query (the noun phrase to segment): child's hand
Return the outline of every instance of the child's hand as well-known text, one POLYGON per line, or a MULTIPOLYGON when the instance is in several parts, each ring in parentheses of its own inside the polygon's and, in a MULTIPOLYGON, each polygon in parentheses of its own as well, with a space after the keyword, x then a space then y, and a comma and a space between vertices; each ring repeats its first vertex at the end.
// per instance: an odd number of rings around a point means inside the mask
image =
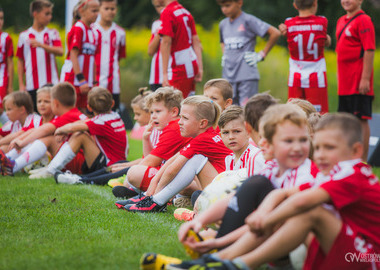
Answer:
POLYGON ((23 145, 21 140, 16 138, 15 139, 11 141, 8 147, 8 151, 14 149, 16 149, 17 152, 20 152, 23 146, 21 145, 23 145))
POLYGON ((247 51, 246 53, 245 51, 244 59, 249 66, 253 66, 256 67, 258 62, 259 62, 263 61, 265 56, 263 52, 261 50, 259 53, 247 51))
POLYGON ((87 82, 86 83, 80 86, 79 87, 80 91, 82 94, 86 94, 91 90, 87 82))
POLYGON ((359 84, 359 93, 362 95, 366 95, 370 90, 370 82, 369 80, 361 79, 360 83, 359 84))
POLYGON ((32 48, 41 47, 42 47, 42 44, 33 38, 29 39, 29 42, 32 48))
POLYGON ((62 134, 58 135, 55 134, 55 138, 58 143, 62 143, 62 142, 66 141, 66 140, 68 136, 66 134, 62 134))
POLYGON ((124 162, 126 163, 119 163, 111 164, 113 165, 109 166, 110 170, 110 172, 114 173, 126 168, 130 167, 129 164, 129 162, 124 162))
POLYGON ((188 246, 192 250, 202 254, 206 253, 213 249, 218 248, 217 244, 217 240, 214 238, 213 238, 198 242, 192 237, 188 237, 183 243, 183 244, 188 246))
POLYGON ((143 139, 145 140, 149 140, 150 138, 151 132, 152 134, 153 127, 152 120, 150 120, 143 133, 143 139))
POLYGON ((179 241, 183 243, 186 241, 188 232, 192 229, 195 233, 198 233, 201 229, 203 226, 203 224, 196 219, 192 219, 194 220, 182 224, 178 232, 178 237, 179 241))
POLYGON ((266 214, 258 210, 256 210, 245 219, 246 224, 248 225, 251 231, 259 236, 262 236, 264 233, 264 229, 263 222, 266 215, 266 214))
POLYGON ((287 26, 285 24, 281 23, 279 26, 279 29, 281 33, 281 35, 286 36, 287 34, 287 26))

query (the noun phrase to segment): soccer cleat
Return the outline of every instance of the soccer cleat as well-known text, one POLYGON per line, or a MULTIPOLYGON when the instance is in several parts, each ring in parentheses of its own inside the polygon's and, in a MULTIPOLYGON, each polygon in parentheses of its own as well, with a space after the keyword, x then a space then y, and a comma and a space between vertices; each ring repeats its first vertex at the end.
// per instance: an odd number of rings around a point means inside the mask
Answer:
POLYGON ((116 201, 115 205, 120 209, 125 207, 126 205, 130 205, 135 204, 144 199, 146 196, 142 194, 140 196, 140 194, 126 200, 122 200, 116 201))
POLYGON ((13 169, 15 165, 15 161, 14 161, 7 157, 5 153, 0 149, 0 155, 1 171, 2 175, 7 176, 13 176, 13 169))
POLYGON ((173 203, 175 207, 180 208, 192 207, 191 198, 186 196, 182 196, 175 198, 173 201, 173 203))
POLYGON ((173 257, 168 257, 160 254, 152 253, 145 253, 140 259, 140 269, 143 270, 160 270, 167 269, 164 267, 168 264, 177 264, 181 263, 181 260, 173 257))
POLYGON ((132 212, 138 212, 142 213, 151 212, 166 212, 167 208, 167 204, 165 202, 165 204, 161 206, 154 202, 151 196, 147 196, 136 204, 129 204, 124 207, 127 211, 132 212))
POLYGON ((239 264, 232 261, 226 260, 222 260, 213 256, 209 254, 203 256, 199 259, 191 261, 183 261, 182 263, 178 264, 170 264, 166 266, 166 270, 192 269, 197 270, 208 270, 206 269, 213 270, 246 270, 247 268, 243 265, 239 265, 239 264))
POLYGON ((64 172, 66 173, 58 172, 57 171, 54 175, 54 178, 57 184, 82 184, 81 179, 82 179, 79 175, 75 174, 73 174, 69 171, 64 172))
POLYGON ((116 186, 112 188, 112 192, 115 197, 120 198, 130 198, 135 196, 139 194, 134 190, 130 188, 123 186, 116 186))
POLYGON ((125 182, 126 175, 124 175, 117 178, 111 179, 107 182, 108 186, 112 187, 112 188, 116 186, 123 186, 124 180, 125 182))
POLYGON ((174 212, 174 216, 177 220, 182 221, 191 221, 193 218, 195 214, 195 212, 186 208, 177 208, 174 212))
POLYGON ((49 172, 47 167, 44 167, 44 168, 40 170, 33 174, 29 175, 29 179, 38 179, 49 178, 55 176, 50 172, 49 172))

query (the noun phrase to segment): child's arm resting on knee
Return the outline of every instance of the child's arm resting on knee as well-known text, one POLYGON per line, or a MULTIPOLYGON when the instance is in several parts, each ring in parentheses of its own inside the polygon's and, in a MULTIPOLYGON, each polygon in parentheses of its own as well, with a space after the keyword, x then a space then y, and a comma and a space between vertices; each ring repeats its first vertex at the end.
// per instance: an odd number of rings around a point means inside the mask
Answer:
POLYGON ((73 123, 70 123, 56 129, 54 134, 55 136, 60 135, 64 135, 71 134, 76 132, 85 131, 89 131, 89 128, 87 124, 82 120, 80 120, 73 123))
POLYGON ((50 123, 47 123, 32 130, 26 137, 21 140, 16 139, 12 141, 10 146, 13 145, 12 148, 22 148, 38 139, 51 135, 53 135, 56 129, 54 125, 50 123))
POLYGON ((299 192, 285 200, 277 207, 272 211, 265 216, 262 221, 261 228, 256 228, 265 231, 273 227, 277 224, 282 223, 289 218, 294 216, 305 212, 312 209, 317 206, 330 201, 330 195, 324 189, 320 188, 313 188, 300 192, 299 192))

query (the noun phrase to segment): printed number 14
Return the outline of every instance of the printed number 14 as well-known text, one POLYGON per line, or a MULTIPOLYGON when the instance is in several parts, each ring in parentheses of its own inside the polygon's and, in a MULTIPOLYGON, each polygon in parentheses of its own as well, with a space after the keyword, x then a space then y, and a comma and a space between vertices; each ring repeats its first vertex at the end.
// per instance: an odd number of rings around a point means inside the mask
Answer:
MULTIPOLYGON (((307 53, 314 56, 314 60, 318 58, 318 44, 314 42, 315 33, 311 33, 309 37, 309 39, 307 43, 307 53)), ((302 34, 298 34, 298 35, 294 37, 294 41, 298 43, 299 59, 302 60, 304 59, 303 39, 303 35, 302 34)))

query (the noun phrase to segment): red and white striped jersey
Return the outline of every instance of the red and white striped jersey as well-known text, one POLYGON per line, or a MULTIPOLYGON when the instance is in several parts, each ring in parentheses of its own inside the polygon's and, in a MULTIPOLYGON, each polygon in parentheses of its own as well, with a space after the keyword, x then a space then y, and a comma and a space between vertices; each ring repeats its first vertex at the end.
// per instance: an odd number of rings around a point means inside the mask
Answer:
POLYGON ((95 141, 99 148, 104 154, 107 158, 107 165, 111 165, 116 162, 122 160, 126 160, 126 154, 128 147, 127 135, 125 128, 124 123, 119 114, 115 112, 110 113, 97 115, 94 117, 89 119, 85 122, 89 129, 89 133, 95 137, 95 141))
MULTIPOLYGON (((253 163, 257 155, 257 154, 261 152, 261 150, 253 145, 249 144, 245 151, 243 152, 238 161, 235 162, 236 157, 237 156, 233 153, 229 155, 225 158, 226 171, 236 170, 243 169, 249 169, 251 160, 253 159, 253 163)), ((265 162, 264 158, 263 160, 262 158, 262 166, 258 165, 260 167, 260 171, 263 169, 265 162)), ((261 156, 262 157, 262 153, 261 156)))
POLYGON ((22 130, 24 131, 28 131, 27 130, 41 126, 43 120, 41 116, 35 113, 30 115, 26 118, 23 128, 22 126, 22 130))
POLYGON ((67 36, 67 44, 68 50, 67 57, 61 71, 60 82, 66 81, 71 83, 75 86, 80 85, 74 73, 72 63, 70 57, 70 53, 73 48, 77 48, 79 51, 78 60, 80 68, 90 88, 93 86, 95 59, 96 50, 98 46, 95 33, 92 29, 79 20, 74 25, 69 32, 67 36))
MULTIPOLYGON (((149 84, 162 84, 163 77, 162 66, 162 57, 160 53, 160 46, 159 46, 156 52, 153 56, 151 62, 150 75, 149 84)), ((161 20, 157 20, 153 22, 151 30, 152 35, 151 36, 150 42, 152 41, 154 37, 158 34, 158 31, 161 26, 161 20)))
POLYGON ((0 136, 6 136, 9 134, 17 132, 22 129, 22 130, 26 131, 30 126, 34 125, 38 126, 41 124, 42 118, 41 116, 35 113, 28 115, 25 120, 24 125, 23 125, 17 120, 13 122, 9 121, 4 124, 0 130, 0 136))
POLYGON ((120 75, 119 60, 126 57, 126 34, 124 30, 115 23, 114 22, 110 28, 106 30, 97 22, 94 22, 93 28, 96 32, 97 37, 98 49, 96 53, 95 61, 96 65, 96 79, 99 83, 99 86, 103 87, 107 89, 114 94, 120 94, 120 75))
POLYGON ((272 183, 275 188, 286 188, 297 187, 304 184, 308 183, 313 185, 316 177, 318 173, 318 168, 311 160, 307 158, 301 165, 296 168, 286 170, 281 176, 277 176, 279 169, 278 163, 275 159, 271 161, 266 162, 265 167, 259 174, 264 176, 268 178, 272 183))
POLYGON ((150 136, 150 141, 153 148, 154 149, 159 141, 159 138, 162 133, 162 130, 153 129, 150 136))
POLYGON ((19 35, 17 53, 17 57, 22 60, 24 64, 25 78, 26 81, 25 86, 28 91, 37 89, 47 84, 54 84, 58 83, 58 74, 56 62, 54 54, 48 52, 40 47, 31 48, 30 40, 34 39, 39 42, 51 46, 60 47, 62 46, 60 38, 57 30, 45 27, 41 32, 38 32, 31 27, 19 35))
POLYGON ((8 78, 7 59, 9 57, 13 57, 13 43, 11 38, 9 34, 5 32, 0 32, 0 88, 3 87, 7 88, 8 86, 8 78))
POLYGON ((172 37, 171 51, 168 68, 168 80, 174 80, 172 81, 180 80, 184 78, 193 78, 198 72, 198 67, 197 58, 192 46, 192 37, 197 34, 193 17, 188 10, 186 10, 178 1, 174 1, 166 6, 161 13, 160 19, 162 24, 158 34, 172 37))
POLYGON ((266 164, 266 163, 262 150, 259 148, 254 146, 254 151, 252 152, 248 161, 247 169, 247 173, 249 177, 254 175, 258 174, 265 168, 266 164))
POLYGON ((328 22, 326 18, 322 16, 315 16, 301 17, 298 16, 286 19, 285 24, 287 27, 287 39, 290 56, 289 61, 290 70, 289 75, 288 86, 303 87, 301 88, 320 87, 318 88, 327 87, 326 76, 326 63, 324 57, 324 48, 327 37, 327 28, 328 22))

